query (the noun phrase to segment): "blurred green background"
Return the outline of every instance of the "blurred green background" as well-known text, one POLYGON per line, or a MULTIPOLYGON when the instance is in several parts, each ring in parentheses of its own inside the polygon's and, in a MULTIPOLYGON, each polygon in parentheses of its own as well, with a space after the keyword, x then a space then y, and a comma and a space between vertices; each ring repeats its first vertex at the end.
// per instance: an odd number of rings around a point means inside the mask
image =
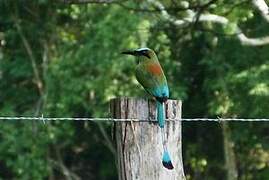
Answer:
MULTIPOLYGON (((146 93, 136 81, 133 73, 136 60, 119 54, 123 50, 147 46, 155 50, 166 73, 171 93, 171 99, 183 99, 183 117, 188 118, 203 117, 214 118, 218 117, 269 118, 269 45, 258 46, 245 43, 238 38, 239 27, 247 37, 263 37, 269 34, 269 25, 250 1, 236 0, 202 1, 198 0, 182 1, 167 0, 161 1, 128 1, 116 0, 90 1, 95 3, 80 3, 76 4, 45 0, 27 1, 18 1, 0 0, 0 116, 34 116, 57 117, 109 117, 109 100, 114 97, 127 96, 146 97, 146 93), (199 18, 209 13, 226 18, 230 21, 225 25, 208 21, 200 22, 199 18), (188 24, 187 19, 191 11, 198 12, 188 24), (175 21, 185 19, 185 26, 178 26, 175 21), (160 4, 171 17, 167 17, 160 4)), ((111 137, 112 123, 80 122, 47 122, 44 126, 42 122, 22 121, 2 121, 0 127, 0 179, 40 180, 85 179, 113 180, 117 179, 114 141, 111 137)), ((226 179, 255 180, 269 180, 269 122, 237 122, 220 124, 212 122, 183 122, 183 148, 184 168, 187 179, 200 180, 222 180, 226 179)))

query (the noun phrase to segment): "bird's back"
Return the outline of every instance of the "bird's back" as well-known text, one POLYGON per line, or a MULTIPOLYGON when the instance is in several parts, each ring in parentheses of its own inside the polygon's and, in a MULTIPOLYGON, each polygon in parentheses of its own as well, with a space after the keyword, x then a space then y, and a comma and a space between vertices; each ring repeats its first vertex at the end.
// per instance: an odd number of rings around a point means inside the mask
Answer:
POLYGON ((160 65, 158 61, 146 61, 139 63, 136 68, 136 77, 138 81, 145 89, 148 92, 152 95, 156 97, 169 97, 169 92, 166 78, 160 65))

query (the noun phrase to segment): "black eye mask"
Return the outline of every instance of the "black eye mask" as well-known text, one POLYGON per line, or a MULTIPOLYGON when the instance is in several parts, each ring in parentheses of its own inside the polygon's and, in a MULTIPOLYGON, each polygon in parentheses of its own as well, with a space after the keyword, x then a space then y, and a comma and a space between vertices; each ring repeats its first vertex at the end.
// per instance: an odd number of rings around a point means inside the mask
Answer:
POLYGON ((147 57, 150 58, 150 57, 147 51, 142 51, 142 53, 141 51, 142 55, 147 57))

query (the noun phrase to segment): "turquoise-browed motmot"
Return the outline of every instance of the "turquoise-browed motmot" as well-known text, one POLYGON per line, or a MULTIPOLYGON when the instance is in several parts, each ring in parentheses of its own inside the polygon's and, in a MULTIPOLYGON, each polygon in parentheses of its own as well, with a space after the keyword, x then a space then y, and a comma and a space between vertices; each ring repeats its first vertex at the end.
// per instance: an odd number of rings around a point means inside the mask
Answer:
POLYGON ((169 89, 167 83, 167 81, 161 66, 158 60, 157 56, 154 51, 148 48, 140 48, 140 49, 129 51, 125 51, 121 53, 125 54, 132 55, 136 57, 138 61, 135 72, 136 77, 138 81, 150 95, 154 96, 156 100, 157 104, 157 117, 158 123, 162 131, 163 156, 162 159, 163 166, 169 169, 173 169, 173 167, 167 148, 164 129, 165 121, 165 117, 164 104, 169 97, 169 89))

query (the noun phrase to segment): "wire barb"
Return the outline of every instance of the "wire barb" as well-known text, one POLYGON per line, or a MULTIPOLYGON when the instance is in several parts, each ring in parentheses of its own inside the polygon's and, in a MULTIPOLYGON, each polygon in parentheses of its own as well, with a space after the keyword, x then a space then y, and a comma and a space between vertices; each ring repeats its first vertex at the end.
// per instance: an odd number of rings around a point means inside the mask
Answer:
POLYGON ((44 121, 43 113, 41 116, 41 119, 44 125, 46 124, 45 119, 44 121))

